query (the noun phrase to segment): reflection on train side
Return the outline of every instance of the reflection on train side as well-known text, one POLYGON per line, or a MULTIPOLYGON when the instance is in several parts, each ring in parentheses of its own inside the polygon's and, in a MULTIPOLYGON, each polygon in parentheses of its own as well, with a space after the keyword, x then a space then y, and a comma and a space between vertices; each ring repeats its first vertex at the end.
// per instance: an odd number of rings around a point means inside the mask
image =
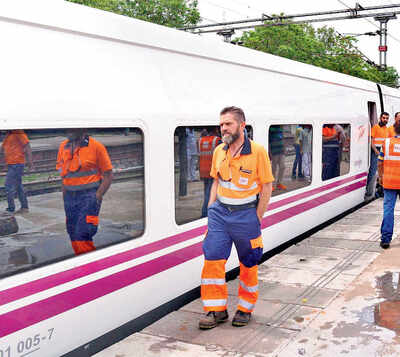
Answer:
POLYGON ((100 129, 81 129, 11 130, 2 133, 2 155, 0 159, 0 205, 2 225, 0 232, 0 276, 7 275, 79 254, 137 237, 144 233, 144 170, 143 133, 138 128, 102 128, 100 129))
MULTIPOLYGON (((175 218, 177 224, 182 224, 196 220, 207 216, 207 208, 211 186, 213 181, 210 175, 212 157, 215 147, 221 143, 219 127, 215 126, 208 126, 196 127, 192 126, 190 127, 179 127, 175 130, 174 137, 175 179, 175 218)), ((253 131, 251 126, 246 126, 247 135, 251 140, 253 137, 253 131)))
POLYGON ((350 167, 350 147, 351 129, 350 124, 324 124, 322 131, 322 180, 328 180, 349 173, 350 167))
POLYGON ((272 195, 274 196, 288 192, 310 185, 312 180, 312 157, 313 135, 313 129, 311 125, 305 124, 292 124, 290 125, 271 125, 268 130, 268 151, 275 180, 273 184, 273 190, 272 195))

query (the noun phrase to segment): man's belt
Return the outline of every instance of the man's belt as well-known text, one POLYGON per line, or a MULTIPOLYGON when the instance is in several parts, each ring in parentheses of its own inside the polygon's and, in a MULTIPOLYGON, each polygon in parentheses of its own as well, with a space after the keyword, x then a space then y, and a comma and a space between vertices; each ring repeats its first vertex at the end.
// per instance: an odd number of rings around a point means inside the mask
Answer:
POLYGON ((258 203, 258 201, 255 201, 248 203, 240 205, 233 205, 225 204, 218 200, 218 203, 230 211, 235 211, 242 210, 250 208, 256 208, 258 203))

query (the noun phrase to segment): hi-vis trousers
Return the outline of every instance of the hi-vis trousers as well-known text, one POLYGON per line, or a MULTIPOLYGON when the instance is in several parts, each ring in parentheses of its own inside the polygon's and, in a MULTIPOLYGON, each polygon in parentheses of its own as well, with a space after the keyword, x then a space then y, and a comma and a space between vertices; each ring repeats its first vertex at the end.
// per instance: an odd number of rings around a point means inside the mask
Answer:
POLYGON ((80 191, 66 191, 64 198, 64 206, 66 217, 66 227, 71 240, 72 247, 76 255, 86 253, 96 249, 93 242, 93 237, 97 232, 99 220, 99 214, 101 203, 96 198, 96 188, 86 190, 80 191))
POLYGON ((240 263, 239 298, 237 309, 246 312, 252 312, 258 297, 258 263, 262 255, 262 240, 261 236, 260 223, 256 213, 256 208, 248 208, 241 210, 230 210, 217 201, 208 208, 208 231, 203 242, 203 251, 205 258, 201 279, 201 297, 205 311, 222 311, 227 309, 227 300, 228 296, 227 287, 225 279, 225 264, 231 253, 232 243, 234 243, 237 251, 240 263))

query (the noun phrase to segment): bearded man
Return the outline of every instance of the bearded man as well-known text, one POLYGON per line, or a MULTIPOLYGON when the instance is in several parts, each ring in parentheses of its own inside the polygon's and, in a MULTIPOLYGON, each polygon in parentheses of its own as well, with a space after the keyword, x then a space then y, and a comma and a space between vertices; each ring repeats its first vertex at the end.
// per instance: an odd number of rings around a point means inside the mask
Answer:
POLYGON ((208 207, 208 228, 206 236, 203 242, 203 251, 205 259, 201 279, 201 296, 204 309, 207 313, 199 322, 199 329, 210 329, 228 320, 227 303, 228 294, 225 278, 225 265, 234 242, 240 262, 239 299, 236 313, 232 321, 232 326, 244 326, 248 324, 258 296, 258 263, 262 256, 263 246, 261 231, 262 220, 271 196, 273 178, 270 162, 266 151, 264 147, 248 139, 245 133, 245 116, 242 109, 235 107, 225 107, 220 114, 220 126, 223 143, 218 146, 214 151, 210 175, 214 179, 211 189, 208 207))

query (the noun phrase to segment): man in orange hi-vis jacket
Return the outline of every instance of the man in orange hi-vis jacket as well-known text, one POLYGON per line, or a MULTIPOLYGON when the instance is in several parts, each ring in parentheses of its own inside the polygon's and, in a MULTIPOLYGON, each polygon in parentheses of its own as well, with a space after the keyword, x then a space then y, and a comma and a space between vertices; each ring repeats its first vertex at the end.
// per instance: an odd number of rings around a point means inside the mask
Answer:
POLYGON ((396 122, 393 127, 395 136, 384 140, 378 159, 378 168, 379 180, 384 189, 384 207, 383 220, 381 226, 381 241, 380 246, 384 249, 389 248, 393 233, 394 221, 394 209, 397 197, 400 196, 400 122, 396 122))
POLYGON ((68 140, 61 143, 58 154, 57 163, 57 168, 60 172, 62 179, 62 185, 67 231, 70 237, 73 249, 76 255, 85 253, 94 250, 93 236, 97 233, 97 229, 99 221, 99 215, 102 199, 104 195, 110 187, 112 180, 112 164, 106 149, 102 144, 86 134, 84 129, 69 129, 67 133, 68 140))
POLYGON ((211 174, 214 180, 211 190, 208 211, 208 229, 203 244, 203 251, 205 260, 201 277, 201 296, 204 309, 207 313, 199 322, 199 329, 209 329, 228 319, 227 306, 228 293, 225 278, 225 265, 234 242, 240 262, 239 299, 236 313, 232 321, 233 326, 244 326, 248 324, 258 296, 258 263, 262 255, 263 247, 261 232, 261 223, 271 195, 273 178, 270 162, 266 151, 264 147, 248 139, 245 133, 245 116, 241 108, 233 107, 227 107, 220 112, 220 126, 223 143, 216 148, 213 155, 211 174))

